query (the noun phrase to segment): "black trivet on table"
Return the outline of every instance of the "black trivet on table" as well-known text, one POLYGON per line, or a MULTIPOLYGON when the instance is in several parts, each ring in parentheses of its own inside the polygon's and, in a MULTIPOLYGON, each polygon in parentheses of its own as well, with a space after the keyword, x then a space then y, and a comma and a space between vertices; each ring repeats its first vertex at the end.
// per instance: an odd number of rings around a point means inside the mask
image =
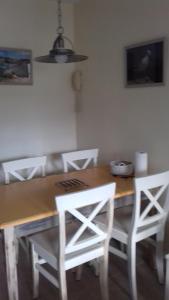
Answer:
POLYGON ((57 185, 64 189, 65 191, 69 191, 73 190, 71 191, 78 189, 83 189, 89 187, 89 185, 88 185, 82 181, 78 179, 74 178, 72 179, 66 180, 58 182, 57 185))

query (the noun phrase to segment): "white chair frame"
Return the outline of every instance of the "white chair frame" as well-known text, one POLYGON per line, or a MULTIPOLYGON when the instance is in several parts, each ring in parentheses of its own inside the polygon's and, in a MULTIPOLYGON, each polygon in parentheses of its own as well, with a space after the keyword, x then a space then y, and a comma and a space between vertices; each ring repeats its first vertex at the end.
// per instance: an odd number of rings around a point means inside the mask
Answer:
MULTIPOLYGON (((11 175, 16 178, 20 181, 23 181, 32 179, 38 171, 41 171, 41 175, 45 177, 45 174, 46 156, 43 156, 39 157, 35 157, 16 160, 2 163, 2 165, 5 175, 5 183, 9 185, 10 181, 11 175), (28 178, 25 178, 20 174, 16 171, 24 170, 24 169, 29 171, 30 168, 32 170, 31 171, 27 177, 28 178)), ((57 219, 53 217, 49 218, 46 218, 41 220, 28 223, 29 224, 21 225, 17 226, 15 231, 16 237, 16 244, 18 249, 18 242, 17 244, 18 238, 20 243, 28 254, 28 250, 27 245, 22 241, 24 240, 19 238, 24 237, 25 237, 33 233, 50 228, 57 225, 58 223, 57 219)))
POLYGON ((66 153, 61 154, 63 163, 64 171, 66 173, 68 172, 69 168, 70 167, 71 167, 76 170, 80 170, 85 169, 89 166, 89 164, 93 162, 94 167, 95 166, 97 165, 99 149, 90 149, 88 150, 83 150, 66 153), (85 161, 82 167, 80 168, 76 162, 76 161, 84 160, 85 160, 85 161))
POLYGON ((166 258, 166 272, 165 287, 165 300, 168 300, 169 298, 169 254, 167 254, 165 258, 166 258))
MULTIPOLYGON (((106 185, 95 188, 62 196, 56 197, 56 204, 59 215, 59 237, 55 236, 56 240, 59 239, 59 252, 53 262, 50 253, 47 253, 37 239, 38 234, 29 238, 32 244, 34 265, 33 271, 34 285, 33 289, 34 293, 34 298, 37 298, 39 293, 39 272, 58 288, 60 289, 60 294, 61 300, 67 300, 66 271, 73 268, 95 259, 99 259, 100 269, 100 279, 102 299, 107 300, 109 299, 108 290, 108 255, 109 243, 113 222, 114 201, 115 189, 115 183, 111 183, 106 185), (65 213, 69 212, 77 220, 82 224, 68 242, 67 242, 65 213), (105 224, 100 227, 94 223, 94 219, 105 205, 107 206, 107 216, 105 224), (58 278, 54 277, 42 267, 44 263, 48 263, 58 271, 58 278), (89 205, 96 205, 88 217, 82 213, 78 209, 89 205), (87 228, 94 233, 94 236, 86 238, 80 241, 82 235, 87 228)), ((43 232, 39 235, 43 240, 43 232)), ((50 238, 47 238, 47 242, 49 242, 50 238)))
POLYGON ((40 156, 42 157, 37 157, 21 159, 13 161, 6 162, 2 163, 2 165, 5 175, 5 183, 8 184, 10 183, 10 175, 12 175, 19 180, 22 181, 28 180, 32 179, 37 172, 41 167, 42 171, 42 176, 45 176, 45 170, 46 160, 46 156, 40 156), (32 169, 32 170, 26 179, 20 174, 16 171, 24 170, 25 169, 32 169))
POLYGON ((163 249, 164 237, 165 225, 169 209, 169 193, 168 189, 169 185, 169 171, 163 173, 135 179, 135 200, 133 210, 132 218, 128 235, 125 231, 120 230, 114 225, 112 233, 112 238, 127 246, 127 253, 124 252, 112 246, 109 247, 109 251, 114 254, 124 259, 128 260, 128 268, 130 284, 131 300, 137 300, 137 293, 136 270, 136 246, 137 242, 141 241, 150 237, 154 235, 156 236, 156 263, 159 281, 163 283, 164 277, 164 260, 163 249), (147 200, 149 200, 149 203, 143 211, 141 211, 141 203, 142 199, 141 195, 142 191, 147 196, 147 200), (159 189, 155 195, 150 192, 149 190, 157 188, 159 189), (149 215, 152 208, 155 208, 156 210, 153 215, 149 215), (162 195, 163 197, 163 204, 159 203, 162 195))

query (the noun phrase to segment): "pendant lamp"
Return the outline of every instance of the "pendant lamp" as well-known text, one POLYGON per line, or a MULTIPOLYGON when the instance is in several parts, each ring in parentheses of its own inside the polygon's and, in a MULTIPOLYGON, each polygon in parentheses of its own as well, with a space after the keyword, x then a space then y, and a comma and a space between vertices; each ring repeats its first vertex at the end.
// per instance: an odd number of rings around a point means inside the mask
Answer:
POLYGON ((62 15, 61 4, 61 0, 57 0, 58 10, 57 14, 58 18, 58 25, 57 32, 57 36, 53 44, 53 48, 50 50, 48 55, 42 56, 35 58, 35 61, 43 63, 70 63, 83 61, 88 59, 88 57, 83 55, 76 54, 73 50, 72 43, 68 38, 64 36, 64 29, 62 25, 62 15), (66 41, 71 45, 71 49, 69 49, 65 48, 65 41, 66 41))

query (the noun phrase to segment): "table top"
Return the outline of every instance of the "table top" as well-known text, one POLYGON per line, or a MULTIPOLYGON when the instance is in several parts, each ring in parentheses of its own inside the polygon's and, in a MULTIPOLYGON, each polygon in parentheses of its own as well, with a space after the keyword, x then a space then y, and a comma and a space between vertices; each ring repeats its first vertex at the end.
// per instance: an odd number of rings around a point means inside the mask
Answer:
POLYGON ((56 195, 59 195, 67 193, 58 183, 65 180, 73 179, 77 179, 82 181, 88 186, 87 188, 97 187, 97 186, 112 182, 116 182, 116 194, 115 198, 119 198, 123 196, 131 195, 134 193, 133 182, 133 178, 125 178, 115 177, 110 174, 109 166, 98 167, 77 171, 56 175, 51 175, 41 178, 36 178, 28 181, 12 183, 8 185, 4 185, 0 186, 0 230, 10 226, 14 226, 42 219, 48 217, 53 216, 57 214, 57 212, 54 199, 56 195))

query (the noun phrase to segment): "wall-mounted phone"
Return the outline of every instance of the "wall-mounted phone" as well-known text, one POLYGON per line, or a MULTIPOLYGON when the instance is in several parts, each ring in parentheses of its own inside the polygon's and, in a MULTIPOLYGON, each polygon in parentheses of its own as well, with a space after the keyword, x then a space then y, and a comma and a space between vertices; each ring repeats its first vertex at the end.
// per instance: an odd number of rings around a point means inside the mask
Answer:
POLYGON ((72 87, 75 92, 80 92, 82 88, 82 72, 79 70, 77 70, 73 72, 72 77, 72 87))

